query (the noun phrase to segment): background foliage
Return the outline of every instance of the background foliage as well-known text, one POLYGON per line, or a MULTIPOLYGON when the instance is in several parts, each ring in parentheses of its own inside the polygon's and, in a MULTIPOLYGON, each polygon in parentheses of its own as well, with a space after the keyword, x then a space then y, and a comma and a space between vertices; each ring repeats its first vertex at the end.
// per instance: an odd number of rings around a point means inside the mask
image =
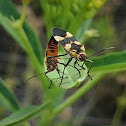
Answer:
MULTIPOLYGON (((121 76, 118 81, 122 80, 122 71, 125 76, 126 62, 126 52, 124 48, 119 48, 121 44, 118 41, 118 37, 115 29, 112 23, 112 17, 114 20, 114 16, 110 12, 112 2, 109 2, 105 0, 93 0, 95 1, 89 0, 40 0, 40 7, 38 1, 31 2, 31 6, 38 16, 42 14, 42 21, 44 20, 43 28, 46 32, 41 33, 42 44, 40 41, 37 34, 29 25, 30 21, 24 21, 25 15, 26 4, 24 3, 22 11, 21 16, 15 7, 19 4, 15 5, 12 1, 8 0, 0 0, 0 21, 1 27, 3 27, 18 44, 18 45, 13 44, 10 46, 13 55, 10 56, 9 62, 8 66, 2 75, 0 81, 0 100, 1 108, 0 106, 1 119, 0 124, 1 126, 14 125, 19 125, 28 126, 33 125, 38 126, 47 125, 45 126, 53 125, 57 126, 78 125, 92 125, 87 121, 92 122, 92 119, 88 118, 91 114, 90 114, 97 105, 100 109, 99 103, 103 95, 103 99, 106 95, 101 92, 105 90, 109 92, 104 85, 105 82, 110 84, 116 85, 117 81, 111 81, 111 78, 115 78, 121 76), (111 46, 115 46, 117 49, 106 52, 110 54, 103 56, 95 57, 91 59, 95 62, 91 71, 91 76, 93 77, 93 81, 91 81, 87 78, 84 82, 78 79, 76 83, 79 84, 82 82, 82 85, 68 90, 64 89, 65 87, 61 88, 53 85, 50 90, 48 88, 50 83, 47 78, 43 75, 38 77, 40 81, 41 86, 41 93, 39 93, 40 97, 42 94, 41 103, 39 100, 39 105, 32 105, 32 96, 34 97, 36 93, 40 87, 37 86, 38 80, 34 78, 31 82, 30 80, 27 84, 23 82, 27 77, 34 75, 34 69, 36 73, 40 73, 44 71, 44 60, 46 43, 49 39, 51 35, 50 29, 53 27, 59 27, 66 30, 70 32, 81 42, 86 46, 87 56, 100 49, 111 46), (28 61, 22 60, 26 62, 25 67, 21 72, 25 74, 23 78, 18 80, 19 77, 12 77, 20 71, 16 71, 16 66, 18 55, 19 50, 28 55, 28 61), (84 103, 80 104, 82 106, 78 111, 73 105, 73 110, 71 106, 74 102, 75 106, 78 102, 77 100, 84 95, 88 97, 84 99, 84 103), (19 98, 15 98, 18 97, 18 91, 15 91, 18 86, 21 88, 24 87, 25 91, 20 93, 24 93, 24 97, 23 101, 19 98), (94 86, 93 93, 86 94, 94 86), (37 117, 36 120, 29 122, 33 117, 37 117), (7 109, 9 113, 6 115, 4 114, 7 109), (95 86, 100 81, 101 85, 95 86), (39 9, 42 9, 41 14, 39 13, 39 9), (104 76, 111 72, 107 77, 104 76), (43 36, 47 35, 47 39, 43 36), (104 78, 104 82, 100 80, 104 78), (21 48, 18 46, 20 44, 21 48), (13 89, 15 93, 12 92, 13 89), (67 120, 64 119, 65 116, 67 120), (118 76, 115 74, 119 74, 118 76)), ((111 95, 117 91, 114 97, 114 103, 106 112, 110 112, 108 110, 115 106, 114 112, 109 113, 107 117, 111 117, 111 121, 108 121, 107 125, 118 125, 121 120, 121 118, 126 106, 126 101, 125 97, 126 93, 124 84, 118 88, 114 88, 111 95)), ((95 118, 95 124, 93 121, 93 125, 103 125, 107 124, 105 122, 106 113, 98 115, 103 118, 102 124, 95 118)), ((70 88, 69 86, 74 85, 74 82, 69 82, 67 86, 66 84, 66 88, 70 88)), ((103 102, 111 103, 109 100, 110 96, 103 102)), ((97 112, 94 110, 94 117, 97 116, 97 112)), ((59 49, 60 53, 64 53, 63 52, 62 48, 59 49)), ((86 77, 85 70, 82 77, 86 77)), ((34 23, 34 25, 37 24, 37 19, 34 23)), ((89 63, 85 65, 89 68, 89 63)), ((121 4, 115 2, 113 4, 121 4)), ((2 55, 4 60, 6 57, 2 55)), ((124 78, 123 83, 126 82, 124 78)), ((56 73, 54 70, 54 76, 56 73)), ((70 76, 69 72, 67 76, 70 76)), ((111 86, 108 87, 111 89, 111 86)), ((4 42, 3 40, 0 42, 4 42)), ((99 113, 101 112, 99 109, 99 113)))

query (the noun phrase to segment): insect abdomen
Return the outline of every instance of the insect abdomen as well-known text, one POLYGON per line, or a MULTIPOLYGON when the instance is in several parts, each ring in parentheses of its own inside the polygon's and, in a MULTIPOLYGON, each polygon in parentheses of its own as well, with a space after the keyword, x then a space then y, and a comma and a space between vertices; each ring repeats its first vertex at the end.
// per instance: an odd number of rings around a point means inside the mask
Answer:
POLYGON ((47 56, 51 56, 58 55, 58 43, 54 38, 53 36, 52 36, 48 44, 46 52, 47 52, 47 56))
MULTIPOLYGON (((46 62, 45 60, 46 65, 48 65, 47 60, 48 57, 58 55, 58 43, 54 38, 53 36, 52 36, 47 46, 46 53, 46 62)), ((57 60, 56 56, 55 58, 52 59, 56 61, 57 61, 57 60)))

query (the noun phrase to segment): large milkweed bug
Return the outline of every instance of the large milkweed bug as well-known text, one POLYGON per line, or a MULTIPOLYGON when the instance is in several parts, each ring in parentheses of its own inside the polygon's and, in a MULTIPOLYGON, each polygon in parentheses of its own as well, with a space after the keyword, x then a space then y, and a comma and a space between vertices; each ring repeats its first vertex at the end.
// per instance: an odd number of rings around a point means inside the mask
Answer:
MULTIPOLYGON (((47 67, 47 71, 33 76, 29 78, 26 80, 25 81, 25 82, 29 80, 34 77, 38 76, 42 74, 45 74, 45 75, 51 82, 50 86, 48 87, 50 88, 52 84, 52 81, 46 74, 50 72, 54 71, 56 68, 58 75, 59 73, 59 77, 62 78, 60 75, 60 71, 58 67, 57 63, 61 64, 65 66, 65 64, 63 63, 58 62, 58 59, 62 59, 63 58, 56 57, 54 56, 58 56, 56 55, 61 56, 65 56, 63 55, 58 55, 58 53, 59 47, 58 43, 54 38, 52 35, 47 46, 46 51, 46 56, 45 63, 47 67)), ((74 67, 79 73, 80 74, 79 70, 78 69, 74 67)), ((74 66, 69 65, 72 67, 74 66)))
POLYGON ((39 76, 37 75, 45 74, 45 75, 51 82, 50 86, 48 87, 50 88, 52 84, 52 81, 46 74, 55 70, 56 69, 58 73, 60 78, 61 78, 60 73, 60 71, 57 64, 58 60, 58 57, 49 58, 47 57, 58 55, 58 51, 59 47, 58 49, 58 43, 54 38, 52 35, 47 46, 46 51, 46 56, 45 63, 47 67, 47 71, 33 76, 29 78, 26 80, 24 81, 27 81, 34 77, 39 76))
POLYGON ((65 50, 66 52, 67 53, 63 55, 59 55, 51 56, 53 59, 53 57, 57 57, 64 56, 68 54, 70 55, 70 57, 68 61, 64 66, 63 73, 61 79, 61 81, 59 85, 60 86, 63 80, 63 76, 64 76, 65 69, 69 64, 74 57, 76 59, 74 63, 74 68, 76 68, 76 64, 78 64, 78 67, 79 65, 82 69, 86 69, 83 66, 85 62, 87 62, 91 63, 91 64, 87 72, 87 74, 92 81, 91 75, 90 77, 89 73, 91 68, 93 64, 93 61, 89 60, 88 59, 88 58, 97 54, 98 53, 102 52, 102 51, 114 48, 115 47, 111 47, 103 49, 95 53, 88 57, 87 56, 85 52, 85 50, 84 45, 83 45, 74 38, 74 36, 70 33, 66 31, 59 28, 52 28, 52 30, 51 31, 54 38, 65 50), (82 61, 83 63, 81 67, 77 61, 82 61))

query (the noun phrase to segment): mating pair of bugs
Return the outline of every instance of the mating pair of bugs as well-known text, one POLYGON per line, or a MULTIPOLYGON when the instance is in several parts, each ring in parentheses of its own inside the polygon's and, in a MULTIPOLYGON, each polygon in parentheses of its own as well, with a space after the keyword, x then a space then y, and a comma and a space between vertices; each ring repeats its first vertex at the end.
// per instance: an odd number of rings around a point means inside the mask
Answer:
POLYGON ((83 45, 79 42, 76 39, 72 34, 66 31, 59 28, 52 28, 51 33, 52 31, 52 35, 47 46, 46 53, 46 58, 45 62, 47 67, 47 72, 41 73, 33 76, 26 80, 26 81, 36 76, 43 74, 51 81, 51 83, 49 87, 50 88, 52 84, 52 81, 46 74, 55 70, 56 69, 61 79, 59 86, 61 85, 63 80, 64 74, 66 68, 72 60, 74 57, 75 59, 75 61, 72 67, 73 67, 79 72, 79 76, 81 76, 80 71, 76 66, 76 64, 80 67, 85 70, 84 65, 85 61, 86 62, 92 63, 91 64, 87 72, 87 74, 92 81, 91 75, 90 77, 89 73, 91 68, 93 64, 93 61, 89 60, 88 58, 93 56, 97 54, 98 53, 102 52, 102 51, 114 48, 115 47, 111 47, 103 49, 95 53, 88 57, 87 56, 85 52, 85 50, 84 45, 83 45), (70 55, 70 56, 67 63, 62 63, 58 62, 58 59, 63 56, 67 56, 65 55, 70 55), (66 52, 66 53, 62 55, 58 55, 59 44, 63 47, 66 52), (60 71, 57 64, 61 64, 64 65, 64 70, 63 68, 62 76, 60 76, 60 71), (83 63, 82 65, 79 65, 78 61, 84 62, 83 63))

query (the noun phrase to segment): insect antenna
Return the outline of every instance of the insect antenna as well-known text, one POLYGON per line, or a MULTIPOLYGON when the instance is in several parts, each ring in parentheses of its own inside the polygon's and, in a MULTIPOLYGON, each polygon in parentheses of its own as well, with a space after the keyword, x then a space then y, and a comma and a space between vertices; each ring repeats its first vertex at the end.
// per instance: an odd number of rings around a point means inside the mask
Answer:
POLYGON ((37 74, 29 78, 24 81, 25 82, 35 77, 43 74, 47 74, 48 72, 49 71, 45 72, 42 73, 38 74, 37 74))
POLYGON ((108 47, 110 48, 105 48, 93 54, 88 57, 87 58, 87 59, 93 56, 106 50, 112 49, 116 47, 108 47))

